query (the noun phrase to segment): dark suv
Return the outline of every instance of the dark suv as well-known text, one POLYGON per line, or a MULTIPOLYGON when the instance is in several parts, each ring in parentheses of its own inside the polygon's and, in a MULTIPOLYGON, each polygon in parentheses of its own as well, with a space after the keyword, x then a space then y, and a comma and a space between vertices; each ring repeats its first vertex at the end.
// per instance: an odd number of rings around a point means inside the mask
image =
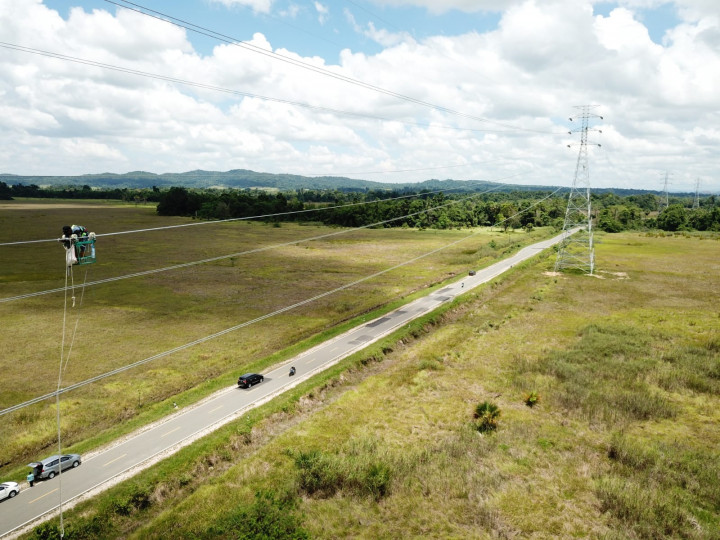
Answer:
POLYGON ((248 388, 260 382, 264 381, 264 376, 259 374, 252 373, 248 373, 240 376, 238 380, 238 387, 243 388, 248 388))

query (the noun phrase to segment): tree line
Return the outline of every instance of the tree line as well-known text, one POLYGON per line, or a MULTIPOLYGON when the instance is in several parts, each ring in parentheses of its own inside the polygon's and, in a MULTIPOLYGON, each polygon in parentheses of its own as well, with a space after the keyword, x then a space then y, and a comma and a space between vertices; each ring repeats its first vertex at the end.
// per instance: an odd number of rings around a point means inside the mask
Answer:
POLYGON ((76 199, 113 200, 120 200, 130 202, 159 202, 162 194, 158 187, 137 189, 121 188, 97 189, 88 185, 44 188, 34 184, 25 185, 21 183, 15 185, 0 181, 0 200, 12 200, 17 197, 24 198, 76 199))
MULTIPOLYGON (((541 226, 563 227, 568 194, 553 194, 549 190, 498 191, 490 193, 458 193, 415 191, 409 188, 389 190, 375 189, 362 190, 352 189, 305 189, 275 192, 258 189, 189 189, 184 187, 131 189, 127 188, 94 189, 89 186, 41 188, 36 185, 9 185, 0 181, 0 199, 8 200, 15 197, 85 199, 113 199, 131 202, 157 202, 157 214, 168 216, 190 216, 198 219, 215 220, 261 216, 266 221, 298 221, 350 227, 368 226, 428 228, 440 229, 491 226, 514 229, 541 226)), ((654 193, 620 195, 608 191, 591 194, 594 226, 609 233, 640 229, 720 231, 720 199, 714 195, 701 197, 695 209, 693 196, 672 196, 666 205, 660 205, 664 200, 654 193)))
MULTIPOLYGON (((568 197, 564 194, 552 195, 547 191, 498 192, 472 195, 388 190, 369 190, 364 192, 331 190, 305 190, 275 193, 258 190, 199 191, 176 187, 162 193, 157 209, 159 214, 192 216, 202 219, 225 219, 258 216, 271 221, 312 221, 330 225, 357 227, 375 224, 385 227, 404 227, 444 229, 483 226, 496 226, 515 229, 548 226, 563 227, 568 197)), ((720 231, 720 201, 715 195, 701 198, 699 208, 693 208, 693 197, 672 197, 666 207, 659 209, 661 198, 651 193, 621 196, 610 192, 591 194, 594 221, 596 228, 609 232, 643 229, 720 231)))
POLYGON ((452 195, 441 193, 370 190, 362 193, 324 190, 306 190, 271 194, 262 190, 209 192, 174 187, 163 194, 157 208, 159 215, 179 215, 194 216, 200 219, 226 219, 259 216, 268 221, 310 221, 330 225, 357 227, 378 224, 385 227, 435 228, 439 229, 496 225, 517 228, 549 225, 564 216, 564 201, 560 198, 550 198, 531 209, 539 192, 499 193, 484 196, 452 195))

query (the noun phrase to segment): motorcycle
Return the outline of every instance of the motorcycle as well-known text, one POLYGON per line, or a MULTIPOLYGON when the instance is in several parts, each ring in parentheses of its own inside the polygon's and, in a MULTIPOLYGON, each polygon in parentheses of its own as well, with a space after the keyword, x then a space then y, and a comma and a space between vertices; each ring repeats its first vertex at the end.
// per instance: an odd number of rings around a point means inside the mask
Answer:
POLYGON ((289 376, 291 376, 295 375, 296 371, 295 367, 294 366, 290 368, 289 376))

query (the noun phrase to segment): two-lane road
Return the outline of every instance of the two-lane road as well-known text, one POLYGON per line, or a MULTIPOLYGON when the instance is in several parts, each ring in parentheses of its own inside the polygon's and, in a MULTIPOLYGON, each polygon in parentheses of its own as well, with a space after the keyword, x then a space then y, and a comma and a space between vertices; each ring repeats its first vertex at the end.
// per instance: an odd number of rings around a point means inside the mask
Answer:
POLYGON ((265 381, 244 391, 233 386, 214 395, 191 407, 179 410, 162 421, 149 426, 118 443, 87 456, 80 467, 69 470, 52 480, 36 482, 34 487, 24 489, 14 498, 0 502, 0 536, 15 534, 58 512, 61 499, 64 506, 90 496, 153 464, 175 451, 271 399, 282 392, 385 336, 423 314, 467 291, 498 276, 513 266, 560 242, 563 236, 559 235, 551 239, 523 248, 517 253, 451 285, 443 288, 372 321, 361 325, 305 352, 264 374, 265 381), (297 368, 297 375, 289 378, 288 371, 290 363, 297 368))

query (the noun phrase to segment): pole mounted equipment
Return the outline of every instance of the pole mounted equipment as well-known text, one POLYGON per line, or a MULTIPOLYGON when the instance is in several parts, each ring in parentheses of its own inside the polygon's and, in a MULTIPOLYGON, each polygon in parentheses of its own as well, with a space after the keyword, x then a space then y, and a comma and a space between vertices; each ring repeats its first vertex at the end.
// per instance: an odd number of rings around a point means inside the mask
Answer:
POLYGON ((601 147, 598 143, 588 142, 588 131, 596 131, 602 134, 602 131, 589 128, 590 118, 596 118, 603 120, 602 116, 594 114, 590 111, 596 106, 577 106, 580 112, 579 116, 571 117, 570 121, 580 120, 580 127, 567 133, 580 133, 579 152, 576 165, 575 176, 568 200, 563 229, 563 239, 560 244, 555 264, 555 272, 571 269, 575 269, 592 275, 594 271, 594 256, 591 199, 588 159, 588 145, 601 147))

